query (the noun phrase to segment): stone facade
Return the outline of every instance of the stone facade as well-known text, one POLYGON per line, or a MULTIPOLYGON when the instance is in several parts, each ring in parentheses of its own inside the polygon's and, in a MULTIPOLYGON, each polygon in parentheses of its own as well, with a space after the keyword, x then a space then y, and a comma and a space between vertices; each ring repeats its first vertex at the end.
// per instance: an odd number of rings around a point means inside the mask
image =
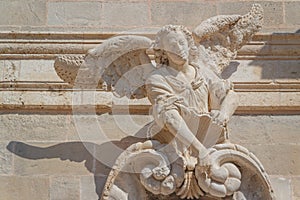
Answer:
MULTIPOLYGON (((57 76, 53 67, 54 60, 57 55, 68 54, 80 55, 104 40, 123 31, 135 32, 152 37, 161 25, 172 23, 186 25, 192 28, 206 18, 220 14, 244 14, 254 1, 225 0, 221 1, 131 1, 99 1, 27 0, 1 0, 0 5, 0 119, 0 199, 8 200, 19 199, 66 199, 82 200, 99 198, 109 169, 96 159, 92 155, 108 155, 114 158, 107 150, 110 144, 107 140, 111 140, 118 146, 124 148, 130 145, 130 136, 152 119, 148 116, 150 103, 142 99, 117 107, 113 107, 111 93, 97 92, 95 115, 85 115, 83 110, 82 130, 77 130, 72 113, 72 88, 57 76), (104 139, 99 137, 99 127, 90 122, 91 118, 100 123, 101 130, 109 137, 104 139), (135 123, 130 127, 118 122, 122 121, 135 123), (132 115, 124 115, 129 109, 132 115), (109 112, 117 112, 111 116, 109 112)), ((300 148, 300 61, 300 47, 299 25, 300 19, 299 13, 300 1, 287 1, 267 0, 259 2, 265 10, 265 19, 263 30, 255 36, 253 41, 240 50, 237 58, 222 75, 236 83, 236 91, 240 97, 240 104, 229 125, 230 137, 232 141, 243 145, 257 155, 269 174, 278 199, 299 200, 300 174, 300 162, 299 158, 300 148)))
POLYGON ((244 14, 253 3, 259 3, 263 6, 265 13, 264 32, 282 31, 285 32, 296 32, 299 28, 299 2, 294 0, 268 0, 262 1, 242 0, 212 0, 208 1, 202 0, 198 1, 190 0, 165 0, 161 1, 153 0, 124 0, 120 1, 98 0, 93 1, 83 0, 29 0, 25 2, 21 0, 2 0, 0 3, 1 18, 0 23, 0 30, 5 31, 11 30, 16 31, 82 31, 86 32, 121 31, 127 31, 130 29, 136 29, 140 30, 158 27, 168 24, 183 24, 189 27, 195 26, 205 19, 213 16, 225 14, 244 14))

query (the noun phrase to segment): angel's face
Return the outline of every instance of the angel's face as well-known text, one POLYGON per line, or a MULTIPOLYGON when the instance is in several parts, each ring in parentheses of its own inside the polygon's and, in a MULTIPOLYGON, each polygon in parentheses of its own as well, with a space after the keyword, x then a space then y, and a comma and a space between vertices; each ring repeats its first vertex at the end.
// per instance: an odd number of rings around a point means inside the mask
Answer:
POLYGON ((180 65, 181 65, 187 62, 188 61, 189 51, 188 42, 185 37, 185 35, 181 32, 170 32, 164 37, 163 44, 164 49, 167 53, 168 59, 169 59, 174 63, 180 65))

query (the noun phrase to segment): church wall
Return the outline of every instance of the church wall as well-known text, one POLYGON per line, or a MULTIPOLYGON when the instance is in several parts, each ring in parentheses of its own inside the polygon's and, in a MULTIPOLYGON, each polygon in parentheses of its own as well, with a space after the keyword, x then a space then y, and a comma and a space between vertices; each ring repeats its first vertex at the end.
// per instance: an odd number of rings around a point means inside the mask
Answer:
POLYGON ((161 1, 151 0, 124 0, 120 1, 98 0, 89 1, 87 0, 28 0, 24 2, 23 0, 1 0, 0 5, 1 18, 0 23, 0 30, 6 31, 10 30, 19 31, 74 31, 87 32, 94 31, 98 32, 109 31, 128 31, 128 29, 141 29, 156 28, 169 23, 178 24, 183 24, 189 27, 193 27, 203 20, 215 15, 228 14, 244 14, 253 3, 260 3, 263 7, 265 11, 265 17, 264 30, 269 32, 276 31, 285 31, 294 32, 299 29, 299 1, 289 0, 267 0, 263 1, 239 0, 201 0, 197 1, 193 0, 165 0, 161 1))
MULTIPOLYGON (((239 107, 229 124, 230 137, 232 141, 243 145, 258 157, 271 177, 271 181, 279 200, 295 200, 300 199, 300 83, 300 37, 299 33, 300 13, 300 1, 278 0, 252 1, 247 0, 197 1, 193 0, 147 1, 124 0, 120 1, 92 0, 1 0, 0 6, 0 200, 26 199, 77 200, 87 200, 98 199, 109 169, 103 163, 109 164, 118 155, 111 150, 115 147, 124 148, 131 143, 130 137, 152 119, 148 116, 150 103, 145 99, 124 104, 120 110, 113 110, 111 94, 100 91, 96 91, 96 106, 79 112, 80 119, 76 121, 72 100, 72 87, 65 83, 56 75, 53 65, 55 56, 65 54, 83 54, 89 49, 115 34, 136 33, 153 38, 156 31, 162 26, 169 23, 185 25, 192 29, 203 20, 209 17, 221 14, 245 14, 253 2, 261 3, 265 11, 265 20, 263 30, 255 36, 254 40, 240 50, 237 58, 223 74, 223 78, 230 78, 235 84, 235 88, 241 99, 239 107), (102 164, 94 155, 107 155, 102 164), (92 115, 82 112, 92 110, 92 115), (126 114, 129 109, 132 114, 126 114)), ((83 101, 92 97, 83 95, 83 101)))

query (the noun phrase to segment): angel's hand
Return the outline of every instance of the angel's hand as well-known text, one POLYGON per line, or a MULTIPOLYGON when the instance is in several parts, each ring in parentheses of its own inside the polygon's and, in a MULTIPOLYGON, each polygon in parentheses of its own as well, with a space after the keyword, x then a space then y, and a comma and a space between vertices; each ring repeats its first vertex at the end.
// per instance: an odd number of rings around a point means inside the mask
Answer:
POLYGON ((211 160, 210 155, 207 155, 203 158, 199 157, 199 165, 205 167, 209 167, 211 164, 211 160))
POLYGON ((218 110, 212 110, 210 113, 210 115, 215 123, 221 126, 225 126, 229 120, 229 116, 227 116, 227 115, 223 113, 218 110))
POLYGON ((209 151, 208 150, 205 152, 199 153, 198 160, 198 168, 201 172, 205 172, 209 171, 210 168, 212 164, 211 161, 211 159, 209 151))

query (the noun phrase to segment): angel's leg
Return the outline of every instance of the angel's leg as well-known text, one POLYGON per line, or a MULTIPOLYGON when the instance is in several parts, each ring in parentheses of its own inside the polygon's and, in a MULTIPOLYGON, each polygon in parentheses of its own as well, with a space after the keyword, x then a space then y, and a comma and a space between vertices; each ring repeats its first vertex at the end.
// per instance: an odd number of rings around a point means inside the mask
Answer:
POLYGON ((164 112, 158 117, 154 117, 158 120, 158 124, 165 125, 171 134, 175 137, 187 147, 190 147, 198 153, 199 160, 201 160, 206 157, 207 157, 208 153, 208 151, 201 142, 200 142, 189 128, 177 110, 172 109, 164 112))

